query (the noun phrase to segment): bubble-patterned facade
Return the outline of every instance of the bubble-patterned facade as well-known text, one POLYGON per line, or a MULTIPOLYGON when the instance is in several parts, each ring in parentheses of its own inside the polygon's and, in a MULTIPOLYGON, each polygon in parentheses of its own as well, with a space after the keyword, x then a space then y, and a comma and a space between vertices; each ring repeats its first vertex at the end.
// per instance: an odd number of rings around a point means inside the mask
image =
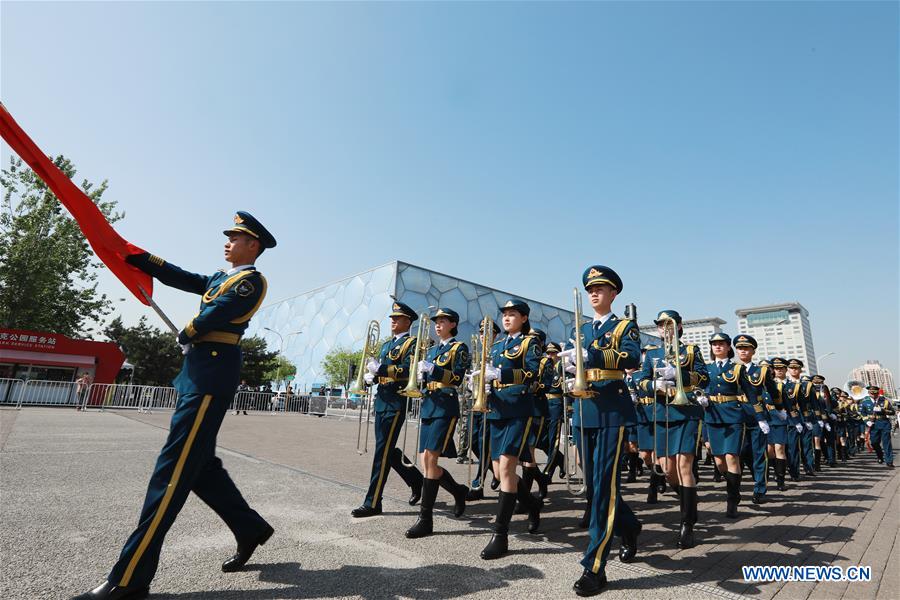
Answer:
MULTIPOLYGON (((395 261, 291 298, 263 306, 253 318, 247 336, 257 335, 266 339, 270 348, 278 349, 282 341, 272 330, 277 331, 284 340, 283 354, 297 367, 295 389, 308 390, 326 380, 320 363, 332 349, 340 347, 352 350, 361 348, 369 321, 375 319, 381 324, 382 337, 387 336, 392 295, 421 313, 429 306, 451 308, 460 314, 459 339, 468 341, 485 314, 499 320, 499 308, 508 298, 520 296, 473 283, 399 261, 395 261)), ((573 312, 524 298, 531 308, 530 318, 533 325, 547 332, 550 340, 561 341, 572 324, 573 312)), ((412 333, 418 327, 414 323, 412 333)))

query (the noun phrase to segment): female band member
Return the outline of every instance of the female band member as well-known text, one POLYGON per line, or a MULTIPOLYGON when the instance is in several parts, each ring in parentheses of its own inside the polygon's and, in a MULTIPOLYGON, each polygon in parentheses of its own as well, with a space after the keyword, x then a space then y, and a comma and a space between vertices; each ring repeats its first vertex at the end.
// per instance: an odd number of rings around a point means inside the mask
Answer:
MULTIPOLYGON (((670 405, 676 394, 676 366, 667 362, 675 357, 665 357, 665 348, 656 348, 646 351, 642 368, 634 377, 639 389, 655 398, 655 416, 656 423, 654 444, 658 463, 680 498, 681 525, 677 545, 681 548, 694 547, 693 527, 697 519, 697 494, 693 466, 703 412, 698 404, 670 405)), ((690 401, 697 396, 697 391, 708 383, 708 375, 700 349, 694 345, 684 345, 679 342, 677 352, 678 367, 681 372, 684 389, 690 401)), ((671 332, 672 320, 677 328, 679 341, 682 333, 682 318, 677 311, 669 309, 660 312, 655 322, 661 339, 671 332)), ((659 485, 654 472, 651 476, 651 492, 654 485, 659 485)))
POLYGON ((529 389, 537 376, 542 351, 533 337, 527 335, 530 329, 528 318, 531 309, 524 301, 512 299, 501 308, 503 328, 507 335, 494 343, 491 349, 491 364, 486 367, 485 385, 490 384, 490 390, 488 423, 490 428, 490 448, 495 472, 500 478, 499 499, 493 537, 480 554, 484 560, 498 559, 508 552, 508 528, 517 500, 529 511, 529 533, 535 533, 539 528, 542 502, 527 491, 516 471, 520 458, 527 458, 529 434, 533 419, 533 399, 529 389))
POLYGON ((433 317, 435 332, 439 341, 428 350, 425 360, 419 362, 417 368, 419 379, 425 383, 426 389, 422 402, 419 450, 424 471, 424 478, 419 519, 406 533, 406 538, 418 538, 431 535, 433 531, 432 513, 439 485, 453 496, 455 501, 454 515, 460 517, 465 510, 468 487, 457 483, 448 471, 438 465, 439 457, 455 458, 457 453, 453 438, 460 411, 457 388, 462 381, 470 362, 468 347, 462 342, 455 340, 459 318, 458 313, 448 308, 439 308, 433 317))
MULTIPOLYGON (((710 345, 713 361, 708 367, 709 379, 707 384, 708 398, 699 399, 707 410, 704 419, 717 468, 726 477, 727 493, 726 517, 737 518, 737 506, 740 501, 741 472, 740 453, 747 431, 746 424, 747 418, 742 405, 748 402, 752 405, 759 405, 757 390, 749 381, 745 365, 732 361, 734 354, 729 335, 719 332, 710 337, 710 345)), ((762 417, 753 417, 759 419, 759 428, 768 429, 768 425, 762 417)))

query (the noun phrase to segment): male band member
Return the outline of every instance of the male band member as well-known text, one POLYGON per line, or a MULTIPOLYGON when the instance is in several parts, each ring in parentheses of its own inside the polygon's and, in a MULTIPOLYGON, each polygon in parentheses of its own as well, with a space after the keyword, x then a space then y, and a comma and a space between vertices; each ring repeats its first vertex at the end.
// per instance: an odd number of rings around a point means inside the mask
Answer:
POLYGON ((542 350, 534 337, 528 335, 530 328, 529 320, 530 308, 523 300, 511 299, 501 308, 503 328, 507 335, 504 339, 497 340, 491 349, 491 364, 486 366, 484 385, 490 386, 488 423, 490 428, 491 457, 494 463, 494 470, 500 477, 500 490, 493 536, 481 553, 481 559, 492 560, 504 556, 508 550, 508 534, 509 524, 517 501, 525 507, 529 516, 528 533, 536 533, 539 527, 542 501, 529 493, 516 471, 519 461, 527 458, 529 435, 533 422, 533 397, 529 389, 536 378, 542 350))
MULTIPOLYGON (((693 528, 697 520, 697 488, 693 470, 694 458, 700 434, 703 409, 697 402, 703 387, 710 380, 699 346, 679 343, 677 357, 666 357, 664 348, 651 349, 645 353, 642 370, 634 375, 639 389, 654 396, 655 412, 652 416, 656 421, 654 444, 658 464, 665 474, 658 478, 655 473, 651 475, 651 480, 669 480, 680 499, 681 524, 677 544, 679 548, 689 548, 695 545, 693 528), (677 392, 677 378, 675 365, 669 363, 673 358, 678 363, 685 392, 692 402, 686 405, 671 404, 677 392)), ((683 331, 681 315, 676 311, 668 309, 659 312, 656 322, 658 335, 662 338, 670 333, 673 319, 680 338, 683 331)))
POLYGON ((768 425, 763 414, 765 407, 759 403, 757 392, 748 379, 746 369, 743 364, 733 362, 734 353, 731 347, 731 339, 726 333, 718 332, 709 339, 713 361, 708 365, 709 381, 707 386, 708 404, 701 400, 706 409, 705 422, 716 465, 726 478, 727 492, 726 517, 737 518, 737 506, 741 499, 740 492, 742 471, 739 457, 743 439, 747 434, 747 417, 742 405, 749 402, 753 408, 753 418, 757 420, 759 429, 768 432, 768 425))
POLYGON ((264 249, 276 246, 275 238, 247 212, 238 212, 234 219, 234 226, 226 231, 225 258, 233 268, 207 276, 188 272, 146 252, 126 257, 127 262, 172 287, 202 295, 200 311, 177 336, 185 355, 182 369, 173 382, 179 397, 170 425, 168 438, 160 453, 148 487, 138 526, 128 539, 117 562, 104 583, 75 600, 133 600, 148 597, 150 583, 155 574, 165 536, 192 490, 224 520, 237 540, 237 553, 221 565, 224 572, 239 571, 258 547, 270 538, 274 530, 256 511, 250 508, 215 454, 216 435, 234 397, 240 375, 241 357, 240 339, 265 296, 266 280, 253 265, 264 249))
POLYGON ((788 379, 795 384, 791 394, 799 408, 804 429, 800 434, 800 459, 803 465, 805 475, 815 478, 814 465, 813 440, 813 432, 815 428, 815 419, 812 395, 812 384, 809 379, 801 374, 804 364, 801 360, 795 358, 788 361, 788 379))
MULTIPOLYGON (((752 361, 758 345, 754 337, 746 334, 741 334, 735 337, 734 345, 739 359, 745 366, 750 383, 755 389, 761 402, 755 406, 748 403, 743 404, 749 435, 744 439, 751 453, 750 462, 754 479, 754 487, 752 500, 753 504, 762 504, 767 490, 767 480, 768 462, 767 458, 768 440, 776 426, 781 430, 773 434, 780 441, 783 453, 784 436, 786 432, 787 414, 781 407, 782 403, 777 385, 768 364, 761 366, 752 361), (758 405, 760 409, 759 414, 754 413, 758 405)), ((776 460, 775 469, 777 479, 780 467, 782 483, 784 476, 784 465, 776 460)))
POLYGON ((639 330, 635 322, 629 319, 620 319, 612 313, 612 303, 624 286, 619 275, 608 266, 594 265, 585 269, 582 280, 593 310, 593 320, 579 325, 584 346, 568 350, 565 354, 569 362, 574 363, 576 353, 581 353, 591 396, 578 398, 572 421, 583 429, 586 447, 579 449, 586 480, 589 472, 593 490, 589 545, 581 563, 584 572, 572 587, 579 596, 592 596, 600 593, 607 585, 605 570, 613 534, 621 534, 620 560, 627 562, 635 558, 641 525, 621 495, 620 463, 626 428, 636 423, 635 409, 625 381, 625 370, 638 367, 641 355, 639 330))
POLYGON ((559 449, 560 435, 564 418, 563 381, 559 366, 559 353, 561 349, 560 345, 554 342, 548 342, 546 352, 552 363, 549 367, 553 372, 552 386, 547 390, 548 412, 547 441, 545 449, 548 459, 544 472, 548 483, 551 481, 555 470, 559 469, 560 477, 566 476, 563 471, 564 457, 559 449))
POLYGON ((407 538, 418 538, 431 535, 433 531, 433 508, 439 487, 443 488, 455 498, 454 515, 459 518, 465 511, 468 487, 457 483, 449 472, 438 465, 439 456, 453 458, 457 454, 453 438, 460 411, 458 389, 471 362, 466 344, 455 339, 460 315, 450 308, 438 308, 433 318, 434 326, 439 342, 429 349, 424 360, 418 363, 417 370, 420 380, 425 381, 426 392, 422 401, 420 437, 418 444, 425 473, 419 519, 406 533, 407 538))
POLYGON ((869 440, 877 455, 879 463, 884 463, 889 468, 894 468, 893 459, 893 451, 891 437, 891 426, 890 419, 895 413, 892 403, 881 395, 881 388, 876 385, 871 385, 866 388, 869 394, 861 403, 861 415, 865 418, 869 433, 869 440))
POLYGON ((383 491, 389 471, 388 466, 396 471, 411 490, 409 505, 415 505, 422 495, 423 476, 396 445, 407 414, 409 400, 399 393, 406 385, 410 376, 414 376, 415 365, 410 365, 412 353, 417 339, 409 335, 411 325, 417 318, 415 311, 406 304, 394 301, 389 317, 392 337, 382 345, 378 359, 371 358, 367 361, 364 379, 368 385, 378 384, 375 399, 375 426, 376 442, 370 484, 363 505, 350 512, 354 518, 368 517, 381 514, 383 491))

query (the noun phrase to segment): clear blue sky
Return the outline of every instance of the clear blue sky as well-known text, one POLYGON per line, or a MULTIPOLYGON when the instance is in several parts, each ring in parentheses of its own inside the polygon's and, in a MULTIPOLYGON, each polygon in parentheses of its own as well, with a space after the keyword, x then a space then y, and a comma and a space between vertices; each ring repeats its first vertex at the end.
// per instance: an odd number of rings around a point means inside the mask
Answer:
MULTIPOLYGON (((280 244, 259 263, 270 282, 270 302, 397 258, 565 307, 585 265, 597 262, 615 267, 626 282, 620 304, 635 301, 644 321, 663 307, 677 307, 686 317, 721 316, 735 333, 734 308, 796 300, 809 308, 817 354, 837 352, 819 366, 832 383, 842 382, 851 367, 878 358, 898 376, 898 4, 890 2, 544 4, 38 3, 2 2, 0 95, 12 113, 48 154, 64 153, 80 167, 79 177, 110 180, 109 194, 128 215, 118 226, 124 237, 186 268, 210 272, 222 266, 221 231, 237 208, 251 211, 274 231, 280 244)), ((156 297, 179 324, 193 316, 198 299, 160 287, 156 297)), ((128 322, 150 313, 130 298, 117 305, 128 322)), ((107 275, 102 287, 118 299, 128 292, 107 275)))

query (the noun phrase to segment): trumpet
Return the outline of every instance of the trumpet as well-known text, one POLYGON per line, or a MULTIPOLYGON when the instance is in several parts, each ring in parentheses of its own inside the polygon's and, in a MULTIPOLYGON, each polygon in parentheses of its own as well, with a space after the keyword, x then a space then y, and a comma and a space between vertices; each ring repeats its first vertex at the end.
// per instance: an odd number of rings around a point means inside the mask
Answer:
POLYGON ((424 312, 419 315, 419 322, 413 355, 410 364, 409 378, 406 386, 399 393, 406 398, 405 422, 402 445, 403 449, 401 461, 405 466, 410 467, 416 466, 418 462, 418 446, 421 435, 421 403, 419 403, 418 419, 414 457, 412 463, 406 458, 407 440, 409 427, 408 423, 410 404, 410 399, 421 399, 424 395, 424 383, 420 384, 418 380, 418 363, 424 359, 431 341, 429 331, 431 320, 428 314, 424 312))
MULTIPOLYGON (((481 413, 482 424, 481 431, 481 445, 478 459, 479 471, 478 484, 470 488, 476 491, 483 488, 487 461, 486 451, 487 441, 487 415, 490 409, 487 405, 488 397, 484 389, 483 381, 489 355, 494 339, 493 322, 489 316, 485 316, 481 324, 481 336, 472 335, 472 368, 471 398, 472 404, 469 410, 471 421, 468 431, 468 447, 472 448, 475 413, 481 413), (479 365, 477 375, 473 368, 475 364, 479 365)), ((472 463, 470 462, 468 468, 468 479, 472 482, 472 463)))
POLYGON ((368 325, 364 346, 357 371, 357 379, 349 391, 353 394, 363 397, 360 403, 357 448, 358 454, 362 455, 368 452, 369 421, 371 414, 374 387, 366 388, 364 377, 365 366, 368 358, 374 358, 377 352, 378 341, 380 336, 380 324, 373 319, 368 325), (365 440, 361 450, 362 430, 365 422, 365 440), (363 419, 364 404, 365 406, 365 421, 363 419))

